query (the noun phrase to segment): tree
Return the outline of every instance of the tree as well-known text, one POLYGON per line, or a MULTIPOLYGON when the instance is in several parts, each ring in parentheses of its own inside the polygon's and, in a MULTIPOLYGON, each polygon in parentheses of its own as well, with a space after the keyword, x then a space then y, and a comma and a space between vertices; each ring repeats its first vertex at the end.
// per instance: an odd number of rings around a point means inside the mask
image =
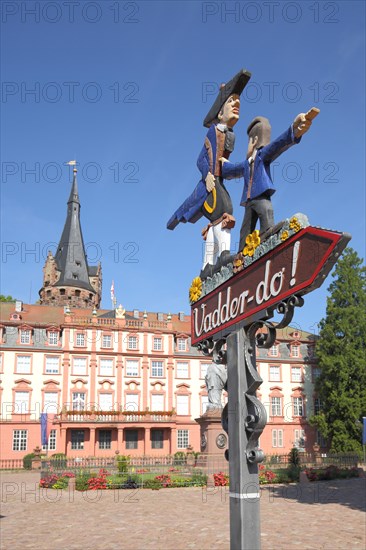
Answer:
POLYGON ((15 302, 15 299, 11 296, 9 295, 7 296, 0 294, 0 302, 15 302))
POLYGON ((322 406, 319 414, 310 418, 310 424, 316 427, 319 431, 330 443, 330 452, 362 452, 361 436, 362 416, 366 416, 366 372, 365 365, 366 319, 366 287, 365 282, 366 268, 362 266, 362 260, 352 248, 346 248, 332 275, 334 279, 328 289, 330 295, 327 299, 326 317, 320 323, 320 335, 315 347, 321 372, 315 387, 322 406))

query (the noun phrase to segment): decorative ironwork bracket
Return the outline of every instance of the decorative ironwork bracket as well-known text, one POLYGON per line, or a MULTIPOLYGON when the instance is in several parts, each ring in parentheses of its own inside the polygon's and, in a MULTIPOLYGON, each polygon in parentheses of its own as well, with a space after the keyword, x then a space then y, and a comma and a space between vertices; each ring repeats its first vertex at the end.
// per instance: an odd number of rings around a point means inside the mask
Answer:
MULTIPOLYGON (((256 396, 256 392, 263 381, 256 368, 256 348, 271 348, 276 340, 276 330, 286 327, 293 318, 295 307, 303 307, 304 301, 301 296, 292 295, 286 300, 278 304, 276 308, 277 313, 282 314, 283 318, 280 322, 275 324, 267 320, 258 320, 240 328, 234 326, 233 331, 243 331, 243 337, 244 345, 243 349, 246 381, 245 400, 243 409, 247 412, 245 420, 246 442, 246 457, 249 464, 261 463, 264 459, 264 454, 257 444, 266 424, 267 416, 265 408, 261 402, 256 396)), ((213 362, 220 364, 227 364, 226 338, 220 337, 217 341, 213 338, 202 341, 197 347, 204 355, 212 357, 213 362)), ((229 402, 225 406, 222 413, 222 427, 228 434, 228 422, 230 399, 229 394, 229 402)), ((224 453, 228 460, 228 450, 224 453)))

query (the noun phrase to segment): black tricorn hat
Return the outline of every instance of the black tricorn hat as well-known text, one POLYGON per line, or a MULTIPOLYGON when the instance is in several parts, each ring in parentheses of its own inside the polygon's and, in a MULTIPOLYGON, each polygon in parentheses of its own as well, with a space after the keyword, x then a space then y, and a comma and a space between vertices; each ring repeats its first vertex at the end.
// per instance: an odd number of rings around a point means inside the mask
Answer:
POLYGON ((229 97, 233 94, 241 95, 242 92, 249 80, 251 76, 250 72, 242 68, 229 82, 221 86, 217 97, 213 105, 204 120, 203 125, 208 128, 216 121, 219 113, 222 107, 229 97))

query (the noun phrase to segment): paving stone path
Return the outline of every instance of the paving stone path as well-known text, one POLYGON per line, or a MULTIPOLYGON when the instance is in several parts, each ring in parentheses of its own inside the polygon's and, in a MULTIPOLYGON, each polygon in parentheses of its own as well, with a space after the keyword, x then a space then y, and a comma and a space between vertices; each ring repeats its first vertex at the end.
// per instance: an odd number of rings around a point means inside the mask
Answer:
MULTIPOLYGON (((40 550, 149 550, 184 550, 188 549, 211 550, 229 550, 229 503, 228 488, 193 488, 150 490, 91 491, 82 493, 71 490, 58 491, 38 488, 39 474, 30 472, 15 473, 1 473, 1 495, 0 550, 36 549, 40 550)), ((325 482, 266 487, 261 490, 261 505, 262 549, 290 550, 299 548, 306 549, 349 550, 366 548, 365 517, 365 478, 325 482)))

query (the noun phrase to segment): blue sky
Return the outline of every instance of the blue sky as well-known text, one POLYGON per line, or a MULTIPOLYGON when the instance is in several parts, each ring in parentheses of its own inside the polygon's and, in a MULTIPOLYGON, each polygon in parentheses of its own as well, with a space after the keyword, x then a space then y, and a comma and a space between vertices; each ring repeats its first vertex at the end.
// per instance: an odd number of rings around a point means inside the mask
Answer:
MULTIPOLYGON (((310 224, 352 233, 351 244, 363 258, 365 254, 365 58, 365 6, 363 2, 122 2, 105 0, 97 2, 2 2, 2 166, 1 199, 2 223, 1 293, 35 303, 42 283, 42 269, 48 248, 55 249, 63 227, 71 181, 66 161, 77 159, 82 227, 90 263, 103 262, 103 307, 110 307, 110 284, 114 278, 117 298, 127 309, 189 312, 188 291, 192 278, 200 273, 203 249, 200 233, 205 221, 178 226, 173 232, 166 230, 166 221, 200 180, 196 162, 206 132, 201 123, 216 95, 217 86, 244 67, 252 72, 252 78, 242 97, 240 120, 236 126, 236 147, 230 159, 240 161, 246 152, 246 126, 254 116, 262 115, 270 118, 273 138, 285 130, 297 114, 315 106, 322 111, 301 143, 279 158, 273 175, 277 191, 273 199, 276 222, 297 212, 308 214, 310 224)), ((323 315, 330 276, 321 288, 305 298, 305 304, 293 319, 301 329, 313 331, 323 315)), ((232 246, 235 251, 244 210, 239 205, 242 186, 239 181, 228 183, 238 223, 232 234, 232 246)))

